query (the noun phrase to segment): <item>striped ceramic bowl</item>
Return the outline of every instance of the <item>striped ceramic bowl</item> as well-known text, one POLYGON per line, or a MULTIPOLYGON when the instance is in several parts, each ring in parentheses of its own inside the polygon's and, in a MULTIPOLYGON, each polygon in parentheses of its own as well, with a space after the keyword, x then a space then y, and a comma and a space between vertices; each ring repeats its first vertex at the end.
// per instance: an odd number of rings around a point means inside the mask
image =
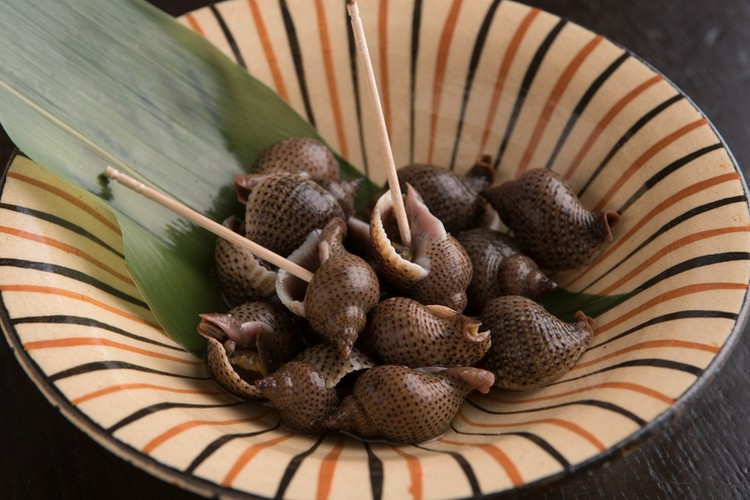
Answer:
MULTIPOLYGON (((610 296, 624 294, 625 300, 598 316, 594 343, 568 375, 546 388, 531 392, 472 395, 441 439, 411 446, 365 443, 337 433, 315 436, 294 435, 281 427, 274 412, 263 406, 239 402, 217 389, 202 363, 166 338, 125 270, 120 233, 113 217, 85 198, 67 196, 58 179, 18 158, 4 175, 0 213, 2 325, 20 360, 49 398, 72 420, 113 451, 164 479, 204 494, 249 494, 262 497, 373 498, 435 498, 475 496, 517 489, 575 471, 628 446, 676 410, 721 362, 744 324, 750 267, 748 198, 738 169, 710 124, 682 93, 627 51, 574 24, 522 4, 490 0, 430 0, 428 16, 421 0, 404 0, 394 12, 392 2, 372 0, 360 5, 397 164, 429 161, 461 172, 481 153, 491 154, 498 171, 497 182, 516 177, 530 167, 549 167, 564 176, 589 208, 618 210, 622 217, 612 245, 591 266, 556 276, 567 290, 610 296)), ((315 125, 337 151, 377 182, 382 182, 377 147, 343 3, 302 0, 274 2, 230 0, 181 18, 183 25, 202 34, 272 88, 315 125)))

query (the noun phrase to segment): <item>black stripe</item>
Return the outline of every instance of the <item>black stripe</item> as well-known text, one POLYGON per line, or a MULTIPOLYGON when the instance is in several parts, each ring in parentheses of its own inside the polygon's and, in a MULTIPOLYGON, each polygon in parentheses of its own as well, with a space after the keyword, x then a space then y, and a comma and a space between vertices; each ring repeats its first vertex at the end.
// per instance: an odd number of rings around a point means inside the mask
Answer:
POLYGON ((615 336, 595 345, 591 346, 588 350, 591 351, 641 330, 650 326, 666 322, 683 319, 706 318, 713 318, 728 319, 734 321, 738 320, 738 314, 724 311, 706 310, 686 310, 671 313, 655 317, 649 320, 639 324, 615 336))
POLYGON ((177 378, 195 380, 212 380, 212 377, 188 375, 181 374, 154 369, 122 361, 112 361, 108 360, 88 363, 76 366, 57 372, 46 377, 49 381, 53 383, 66 378, 89 373, 106 370, 131 370, 177 378))
POLYGON ((382 460, 373 452, 369 443, 363 442, 367 454, 368 460, 368 467, 371 486, 372 496, 373 500, 381 500, 383 493, 383 487, 384 473, 382 460))
POLYGON ((712 145, 704 147, 673 162, 659 171, 646 181, 643 186, 630 197, 621 207, 618 211, 620 215, 631 206, 642 196, 666 177, 683 166, 704 155, 723 148, 722 144, 717 143, 712 145))
MULTIPOLYGON (((615 404, 598 400, 588 399, 577 400, 543 407, 520 410, 503 411, 491 410, 481 406, 471 399, 467 399, 468 403, 486 413, 494 415, 507 415, 522 414, 538 412, 570 406, 580 405, 591 406, 607 410, 618 414, 629 419, 642 427, 646 425, 646 421, 629 411, 615 404)), ((568 379, 564 381, 558 381, 548 385, 550 386, 578 379, 568 379)), ((584 378, 591 375, 589 374, 578 378, 584 378)), ((600 371, 607 371, 606 369, 600 371)))
POLYGON ((322 434, 310 448, 305 451, 294 456, 287 466, 283 476, 279 482, 278 488, 274 498, 279 499, 284 497, 285 492, 299 468, 304 460, 318 448, 326 436, 326 434, 322 434))
POLYGON ((693 258, 675 265, 658 274, 635 289, 632 293, 637 294, 664 280, 681 273, 701 267, 733 261, 746 260, 750 260, 750 253, 746 252, 724 252, 726 253, 709 254, 693 258))
POLYGON ((683 94, 677 94, 656 106, 643 116, 621 136, 606 156, 599 164, 583 186, 577 194, 579 199, 601 172, 622 147, 624 147, 627 143, 636 133, 668 107, 684 98, 683 94))
POLYGON ((184 471, 186 474, 193 474, 196 468, 225 444, 235 439, 248 438, 264 434, 277 429, 280 425, 279 421, 275 426, 267 429, 253 432, 233 434, 226 434, 221 436, 213 441, 207 446, 203 450, 200 454, 196 456, 190 464, 184 471))
POLYGON ((464 87, 460 112, 450 163, 450 170, 454 170, 458 147, 461 138, 466 110, 473 83, 474 78, 487 37, 491 25, 496 11, 499 5, 501 0, 494 0, 487 12, 479 29, 469 62, 466 79, 464 87))
MULTIPOLYGON (((360 94, 358 72, 358 54, 356 49, 356 45, 353 34, 353 30, 347 29, 347 36, 349 55, 350 71, 352 76, 353 84, 354 99, 355 109, 358 127, 358 135, 361 147, 361 151, 363 159, 364 174, 366 178, 370 179, 368 160, 364 135, 360 94)), ((350 24, 348 13, 345 8, 343 11, 346 17, 346 25, 350 24)), ((347 6, 350 0, 344 0, 344 4, 347 6)))
POLYGON ((4 209, 39 219, 57 225, 86 238, 87 239, 111 252, 122 259, 126 256, 112 247, 92 233, 80 226, 69 221, 48 213, 12 204, 0 203, 0 209, 4 209))
POLYGON ((643 367, 656 368, 660 368, 684 372, 699 377, 703 373, 703 369, 690 364, 659 358, 645 358, 626 361, 575 377, 557 381, 549 384, 551 386, 580 380, 606 372, 623 368, 643 367))
POLYGON ((244 59, 231 31, 227 25, 222 15, 213 3, 208 5, 216 19, 231 49, 237 64, 243 68, 247 69, 244 59))
POLYGON ((532 442, 538 446, 559 463, 565 470, 569 470, 571 466, 565 457, 555 448, 548 442, 542 438, 532 433, 526 432, 499 432, 495 433, 491 432, 466 432, 458 430, 452 423, 451 425, 452 429, 458 434, 462 435, 483 436, 515 436, 522 437, 532 442))
POLYGON ((556 158, 562 148, 570 133, 580 117, 584 112, 586 108, 598 91, 615 71, 631 56, 626 51, 605 69, 590 86, 578 102, 574 108, 571 115, 562 131, 544 168, 550 169, 556 158))
POLYGON ((462 470, 468 481, 471 488, 473 497, 477 497, 482 494, 479 482, 471 466, 464 456, 459 453, 445 450, 437 450, 428 448, 423 445, 414 445, 415 447, 435 453, 446 454, 455 459, 462 470))
POLYGON ((549 33, 543 42, 537 50, 525 74, 518 94, 515 101, 512 112, 493 166, 496 170, 501 162, 503 156, 515 127, 527 94, 531 88, 535 77, 545 56, 553 43, 561 31, 567 23, 567 20, 561 19, 549 33))
POLYGON ((414 163, 415 137, 415 113, 416 91, 416 76, 419 51, 419 42, 421 23, 422 0, 415 0, 412 16, 411 51, 411 58, 410 105, 410 163, 414 163))
POLYGON ((68 324, 79 325, 107 330, 122 336, 142 342, 162 347, 181 352, 186 352, 184 348, 171 344, 165 343, 135 334, 108 324, 90 318, 84 317, 65 315, 50 315, 48 316, 39 316, 15 318, 12 320, 14 325, 21 324, 29 324, 33 323, 40 324, 68 324))
POLYGON ((686 221, 693 217, 730 204, 737 203, 745 203, 747 199, 741 196, 732 197, 714 201, 694 208, 674 218, 666 224, 662 225, 659 229, 606 271, 599 276, 593 281, 579 291, 583 292, 587 290, 620 266, 629 259, 636 255, 645 247, 657 238, 668 231, 681 223, 686 221))
POLYGON ((299 42, 295 27, 287 5, 286 0, 279 0, 280 7, 287 36, 289 42, 290 52, 294 65, 302 97, 308 120, 311 125, 315 126, 315 120, 308 91, 305 74, 299 42))
POLYGON ((235 402, 218 404, 204 404, 182 403, 168 402, 158 403, 141 409, 122 419, 105 430, 109 433, 113 434, 120 429, 147 416, 163 411, 178 408, 225 408, 248 404, 248 401, 235 402))
POLYGON ((49 263, 31 261, 16 259, 2 258, 0 261, 0 267, 6 266, 51 273, 60 275, 86 284, 92 286, 123 300, 130 303, 146 309, 148 308, 146 303, 116 288, 77 270, 49 263))

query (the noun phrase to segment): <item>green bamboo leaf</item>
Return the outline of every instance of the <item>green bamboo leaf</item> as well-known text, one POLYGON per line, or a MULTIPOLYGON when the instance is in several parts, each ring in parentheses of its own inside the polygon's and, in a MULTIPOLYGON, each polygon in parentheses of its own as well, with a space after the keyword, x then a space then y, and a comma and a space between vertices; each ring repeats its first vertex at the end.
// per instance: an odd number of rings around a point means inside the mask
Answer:
POLYGON ((580 310, 589 316, 594 318, 609 310, 631 297, 632 293, 609 295, 600 295, 574 292, 559 288, 544 298, 541 303, 548 311, 564 321, 571 322, 576 312, 580 310))
MULTIPOLYGON (((124 188, 110 186, 99 177, 108 164, 161 190, 217 221, 237 210, 231 185, 233 175, 245 170, 266 146, 287 136, 318 136, 315 130, 272 91, 245 72, 199 36, 149 4, 139 0, 61 0, 40 5, 24 0, 4 0, 0 7, 0 122, 24 153, 53 172, 109 200, 123 229, 127 261, 135 280, 157 317, 171 336, 188 347, 194 347, 196 314, 217 306, 218 289, 211 275, 214 237, 124 188)), ((342 161, 342 176, 351 177, 357 174, 353 168, 342 161)))

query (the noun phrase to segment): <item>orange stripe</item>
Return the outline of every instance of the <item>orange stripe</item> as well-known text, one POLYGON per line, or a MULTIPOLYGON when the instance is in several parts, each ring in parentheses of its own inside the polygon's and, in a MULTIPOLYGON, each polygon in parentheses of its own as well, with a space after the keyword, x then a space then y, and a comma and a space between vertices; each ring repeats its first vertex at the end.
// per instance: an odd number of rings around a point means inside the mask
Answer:
POLYGON ((17 229, 4 226, 0 226, 0 233, 6 233, 21 238, 39 243, 59 249, 83 259, 128 284, 135 287, 135 285, 130 276, 122 274, 93 257, 89 254, 75 247, 54 239, 17 229))
POLYGON ((260 452, 264 449, 273 446, 289 439, 296 435, 293 433, 288 433, 265 442, 251 445, 243 453, 237 460, 222 481, 221 486, 227 487, 231 485, 243 468, 260 452))
POLYGON ((645 349, 656 348, 679 348, 696 350, 714 353, 718 353, 720 347, 706 344, 677 340, 656 340, 652 341, 647 341, 624 348, 592 360, 585 362, 578 362, 571 370, 575 370, 587 367, 626 353, 633 352, 645 349))
POLYGON ((648 149, 629 166, 616 181, 610 189, 599 201, 592 211, 596 212, 601 211, 614 195, 627 181, 633 174, 637 171, 649 160, 659 152, 688 133, 708 123, 703 117, 682 127, 666 136, 653 145, 648 149))
POLYGON ((688 295, 707 291, 724 290, 747 290, 747 284, 737 283, 705 283, 686 286, 669 291, 650 300, 606 324, 596 327, 594 335, 597 336, 601 335, 604 331, 608 330, 649 309, 667 301, 688 295))
POLYGON ((187 15, 186 13, 186 18, 191 28, 196 32, 202 36, 206 36, 203 30, 197 21, 193 14, 189 13, 187 15))
POLYGON ((217 426, 232 425, 250 422, 257 420, 265 416, 269 411, 267 410, 254 416, 241 418, 217 421, 203 420, 196 420, 184 422, 171 428, 149 441, 141 450, 143 454, 149 454, 155 449, 172 438, 190 429, 204 425, 217 426))
POLYGON ((195 366, 202 365, 204 361, 187 359, 155 352, 106 339, 85 337, 83 338, 72 337, 56 339, 30 342, 24 344, 24 349, 28 351, 39 349, 75 347, 86 346, 106 346, 148 356, 195 366))
POLYGON ((600 451, 604 451, 606 447, 602 442, 591 433, 578 425, 562 419, 556 418, 533 420, 527 420, 519 422, 509 423, 482 423, 471 420, 460 410, 458 416, 466 423, 474 427, 481 428, 509 428, 521 426, 541 424, 548 424, 564 428, 583 438, 600 451))
POLYGON ((332 484, 338 460, 344 448, 344 443, 345 441, 343 435, 339 435, 338 441, 334 447, 323 459, 321 463, 318 475, 318 485, 315 499, 324 500, 329 498, 332 484))
POLYGON ((416 500, 421 500, 423 496, 423 481, 421 464, 418 458, 405 452, 400 448, 396 447, 392 447, 393 451, 394 451, 406 460, 408 470, 411 482, 409 490, 413 499, 416 500))
POLYGON ((608 111, 596 125, 587 139, 584 143, 564 175, 565 179, 570 179, 577 168, 590 149, 605 129, 622 110, 639 95, 655 84, 663 80, 660 75, 655 75, 632 90, 615 103, 613 107, 608 111))
POLYGON ((264 54, 269 66, 274 85, 276 91, 282 99, 288 102, 289 100, 286 88, 274 50, 265 24, 261 13, 255 0, 248 0, 248 4, 251 12, 256 30, 259 37, 264 54))
POLYGON ((517 168, 516 177, 520 176, 527 168, 546 129, 552 115, 559 101, 575 75, 582 64, 604 38, 600 35, 597 35, 584 45, 567 66, 557 81, 546 101, 543 109, 537 121, 530 139, 520 163, 517 168))
POLYGON ((674 399, 658 391, 652 389, 643 385, 626 382, 603 382, 605 383, 595 384, 564 392, 554 394, 514 400, 505 399, 495 396, 492 392, 484 396, 498 403, 505 404, 521 404, 539 402, 563 398, 569 396, 581 393, 586 393, 598 389, 616 389, 627 390, 645 395, 661 401, 669 405, 674 403, 674 399))
POLYGON ((74 405, 79 405, 87 401, 118 392, 140 389, 152 389, 156 390, 182 394, 211 395, 219 395, 225 393, 222 391, 206 391, 194 389, 184 389, 144 383, 133 383, 129 384, 123 384, 110 386, 99 390, 88 393, 70 401, 74 405))
POLYGON ((480 144, 480 152, 484 152, 488 141, 490 131, 493 127, 494 122, 506 79, 513 61, 521 44, 521 42, 531 23, 540 11, 536 8, 532 8, 519 25, 505 52, 496 77, 493 93, 490 102, 483 132, 480 144))
POLYGON ((391 122, 391 110, 389 77, 388 56, 388 38, 387 34, 388 18, 388 8, 389 4, 388 0, 381 0, 378 18, 378 39, 381 76, 380 89, 385 124, 388 131, 392 133, 391 122))
POLYGON ((136 315, 123 311, 85 295, 58 288, 32 285, 0 285, 0 291, 11 292, 22 292, 37 293, 55 295, 82 301, 123 317, 160 330, 162 328, 156 323, 150 322, 136 315))
POLYGON ((458 16, 463 0, 454 0, 444 24, 443 29, 436 56, 436 61, 435 72, 433 80, 433 90, 430 129, 430 135, 428 156, 427 163, 432 163, 432 157, 434 148, 437 124, 448 57, 450 46, 457 22, 458 16))
POLYGON ((517 487, 523 485, 524 482, 517 468, 510 458, 501 450, 494 445, 488 444, 464 442, 444 439, 441 438, 437 441, 447 444, 461 446, 473 446, 478 447, 489 454, 503 469, 510 479, 513 485, 517 487))
POLYGON ((7 176, 34 186, 44 190, 64 200, 90 215, 117 234, 121 235, 118 225, 110 220, 102 214, 97 211, 93 206, 86 203, 62 189, 34 178, 15 172, 9 172, 7 176))
POLYGON ((336 72, 333 64, 328 27, 322 0, 316 0, 315 2, 318 25, 324 65, 333 114, 339 147, 339 151, 344 158, 348 158, 348 149, 344 127, 340 101, 337 87, 336 72))
POLYGON ((729 227, 719 228, 703 231, 690 235, 686 236, 668 244, 643 262, 616 282, 597 293, 603 295, 608 295, 660 259, 678 249, 701 240, 720 235, 725 234, 750 231, 750 226, 741 226, 737 227, 729 227))
POLYGON ((624 235, 618 236, 614 242, 598 257, 577 276, 564 285, 558 282, 560 286, 570 289, 571 285, 579 280, 620 247, 626 242, 630 242, 634 235, 639 231, 650 221, 669 207, 694 194, 726 182, 736 182, 739 178, 737 171, 713 177, 689 186, 671 196, 659 204, 637 223, 624 235))

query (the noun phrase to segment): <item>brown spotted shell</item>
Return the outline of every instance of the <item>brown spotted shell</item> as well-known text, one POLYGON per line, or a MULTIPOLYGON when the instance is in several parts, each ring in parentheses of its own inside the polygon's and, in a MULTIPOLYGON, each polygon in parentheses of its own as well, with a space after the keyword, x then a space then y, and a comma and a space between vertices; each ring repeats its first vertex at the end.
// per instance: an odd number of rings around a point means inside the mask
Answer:
POLYGON ((258 173, 274 173, 278 172, 297 173, 304 172, 316 179, 339 179, 339 166, 334 156, 326 146, 317 140, 307 137, 291 137, 276 142, 265 149, 257 159, 252 171, 258 173))
POLYGON ((247 199, 245 218, 245 234, 247 238, 283 256, 287 256, 299 247, 312 230, 323 227, 330 220, 335 217, 345 217, 342 208, 333 196, 317 184, 305 176, 294 174, 269 174, 253 186, 247 199))
POLYGON ((380 365, 368 370, 356 380, 352 394, 345 397, 332 415, 324 421, 324 427, 352 432, 364 438, 380 438, 396 443, 418 443, 438 437, 447 429, 467 394, 475 389, 487 393, 494 382, 493 374, 485 370, 469 367, 458 367, 429 370, 417 370, 395 365, 380 365))
POLYGON ((268 398, 272 406, 278 410, 282 423, 292 430, 303 433, 311 433, 323 431, 322 421, 331 414, 340 402, 337 387, 339 383, 348 374, 375 366, 372 361, 356 349, 352 352, 349 360, 343 360, 333 348, 325 344, 320 344, 310 348, 269 376, 254 382, 258 391, 268 398))
POLYGON ((496 378, 495 385, 501 388, 515 390, 527 390, 542 387, 559 378, 570 370, 587 348, 593 336, 593 321, 580 311, 576 314, 573 323, 563 322, 548 312, 541 306, 528 298, 517 296, 500 296, 488 302, 481 314, 482 323, 491 330, 492 344, 489 352, 478 365, 493 372, 496 378))
POLYGON ((524 253, 533 259, 541 268, 549 270, 560 270, 576 268, 592 261, 612 238, 611 226, 618 222, 620 216, 615 212, 591 212, 585 209, 576 195, 561 176, 547 168, 529 169, 515 181, 509 181, 483 192, 502 220, 513 232, 515 238, 524 253))
MULTIPOLYGON (((229 305, 236 306, 246 302, 267 298, 273 295, 275 290, 276 272, 269 269, 258 259, 248 251, 222 238, 218 238, 215 247, 215 264, 220 288, 229 305)), ((223 225, 231 229, 238 234, 244 234, 244 224, 239 218, 232 216, 224 221, 223 225)))
POLYGON ((368 340, 375 353, 387 364, 406 365, 413 368, 429 366, 469 366, 480 360, 490 348, 490 332, 479 330, 480 321, 466 316, 444 306, 425 306, 414 300, 402 297, 394 297, 380 302, 371 314, 368 332, 368 340))
POLYGON ((346 224, 343 219, 336 218, 330 221, 323 230, 320 237, 319 250, 321 265, 315 272, 307 288, 304 299, 305 316, 313 329, 331 343, 337 347, 342 357, 347 358, 357 337, 366 325, 368 312, 377 305, 380 297, 379 280, 371 266, 361 258, 346 251, 342 242, 346 232, 346 224))
POLYGON ((473 272, 471 282, 467 289, 468 300, 472 312, 480 312, 488 300, 501 295, 523 295, 536 301, 557 288, 557 284, 544 274, 532 259, 520 253, 520 249, 510 236, 491 229, 477 228, 459 233, 456 237, 471 259, 473 272))
POLYGON ((483 186, 488 180, 491 185, 492 177, 488 179, 479 175, 475 178, 466 179, 447 169, 428 164, 417 163, 398 168, 398 178, 404 190, 407 183, 414 187, 421 195, 425 204, 431 213, 442 221, 447 232, 455 232, 474 227, 486 227, 492 225, 498 217, 495 211, 477 191, 474 186, 483 186))
POLYGON ((295 320, 281 307, 265 302, 249 302, 233 308, 227 313, 209 313, 200 315, 201 319, 198 325, 198 331, 207 341, 207 356, 209 371, 217 383, 229 392, 243 398, 256 398, 261 396, 252 382, 256 379, 268 375, 302 351, 306 346, 303 336, 295 320))
POLYGON ((443 305, 460 312, 465 308, 467 302, 466 290, 471 280, 472 271, 470 258, 458 241, 447 233, 439 219, 433 216, 422 201, 420 196, 411 186, 407 186, 405 205, 412 236, 411 246, 407 248, 400 244, 397 237, 398 233, 395 222, 391 192, 386 192, 380 197, 372 213, 370 227, 373 255, 384 277, 406 295, 424 304, 434 304, 443 305))

